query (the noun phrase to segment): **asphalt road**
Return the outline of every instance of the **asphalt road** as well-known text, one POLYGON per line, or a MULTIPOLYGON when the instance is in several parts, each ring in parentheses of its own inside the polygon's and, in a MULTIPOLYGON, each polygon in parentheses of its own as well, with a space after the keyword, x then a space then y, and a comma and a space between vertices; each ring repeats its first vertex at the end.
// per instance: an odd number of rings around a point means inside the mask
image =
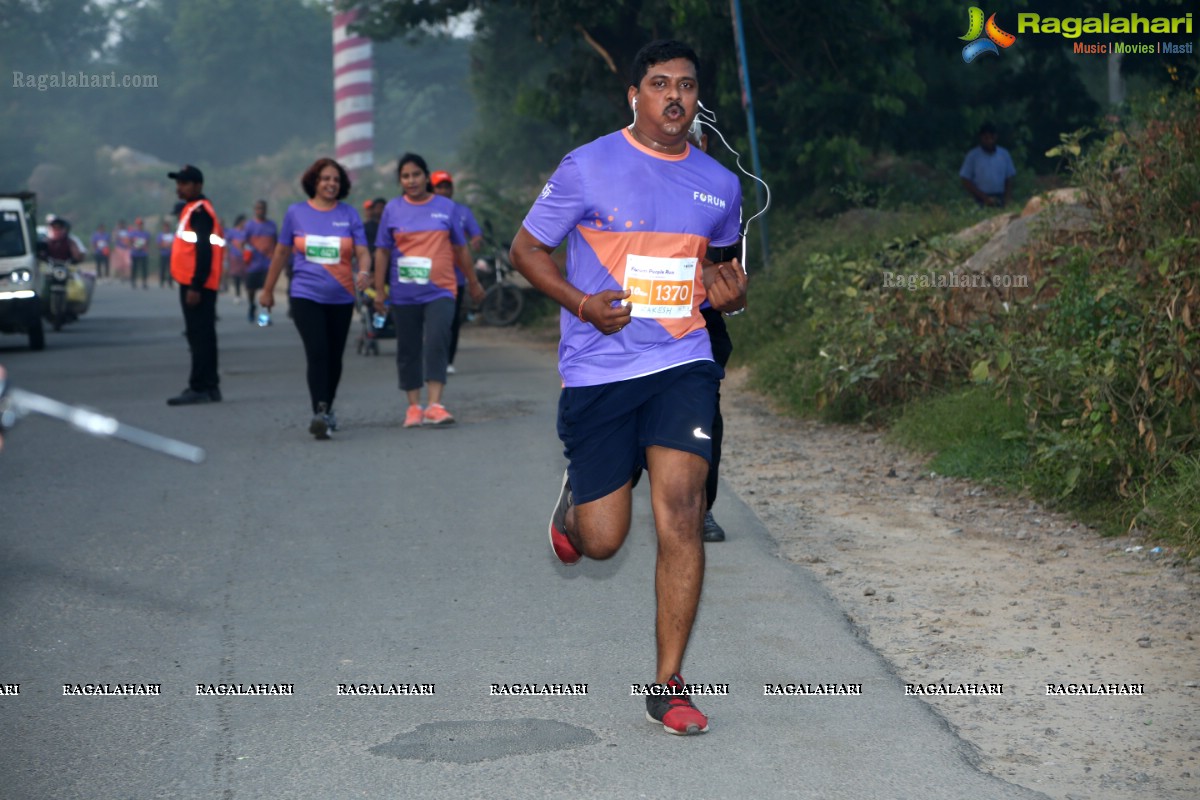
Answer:
POLYGON ((803 569, 777 558, 762 523, 726 488, 717 509, 731 540, 711 547, 704 598, 684 674, 691 683, 728 684, 728 695, 696 699, 712 720, 710 734, 676 738, 648 723, 630 685, 653 680, 653 536, 646 488, 637 491, 634 532, 616 559, 567 569, 553 562, 544 529, 564 465, 553 422, 559 386, 552 352, 482 328, 468 329, 445 401, 461 422, 449 430, 405 430, 390 341, 378 358, 354 354, 355 319, 337 409, 342 428, 331 442, 315 442, 307 433, 308 407, 300 338, 278 310, 273 328, 255 328, 226 296, 219 303, 223 404, 171 409, 164 400, 185 387, 188 358, 176 292, 105 284, 86 318, 49 338, 45 352, 27 352, 23 337, 0 337, 0 358, 15 386, 110 412, 123 421, 204 446, 210 457, 198 466, 75 432, 61 422, 29 417, 7 435, 0 464, 0 686, 11 687, 0 699, 0 797, 23 798, 789 798, 963 800, 1043 797, 979 773, 967 748, 857 635, 841 610, 803 569), (862 696, 764 696, 764 684, 861 684, 862 696), (587 684, 586 696, 493 696, 495 684, 587 684), (431 695, 338 696, 338 684, 433 685, 431 695), (198 696, 209 684, 292 685, 293 695, 198 696), (160 685, 160 695, 64 695, 85 684, 160 685))

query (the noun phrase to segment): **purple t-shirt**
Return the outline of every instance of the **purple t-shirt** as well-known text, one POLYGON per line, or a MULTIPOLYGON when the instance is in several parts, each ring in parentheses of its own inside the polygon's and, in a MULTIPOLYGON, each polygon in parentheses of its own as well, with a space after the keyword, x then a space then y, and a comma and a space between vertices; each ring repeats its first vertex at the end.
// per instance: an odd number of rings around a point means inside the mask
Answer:
POLYGON ((256 219, 252 219, 245 223, 244 232, 244 238, 251 251, 251 259, 247 266, 247 272, 264 272, 268 270, 278 239, 278 230, 275 222, 268 219, 260 222, 256 219))
MULTIPOLYGON (((460 203, 456 203, 459 222, 459 226, 463 233, 465 239, 469 241, 475 237, 482 236, 482 232, 469 207, 460 203)), ((457 284, 460 289, 466 284, 466 277, 456 263, 455 270, 457 284)))
POLYGON ((350 205, 340 202, 332 209, 325 211, 315 208, 310 201, 291 205, 284 218, 279 237, 282 243, 291 243, 293 271, 289 296, 329 304, 350 304, 356 301, 355 278, 356 246, 366 246, 365 232, 358 212, 350 205))
POLYGON ((91 243, 93 251, 102 255, 107 255, 110 247, 110 237, 108 233, 96 231, 91 237, 91 243))
POLYGON ((390 201, 385 207, 378 230, 376 246, 389 249, 388 277, 390 286, 388 305, 410 305, 425 304, 441 298, 455 299, 457 288, 454 246, 463 246, 465 242, 454 201, 439 195, 430 195, 424 202, 414 203, 403 195, 390 201))
POLYGON ((143 257, 148 256, 147 249, 150 241, 150 237, 149 233, 143 230, 134 229, 129 231, 128 235, 129 239, 130 255, 136 257, 143 257))
POLYGON ((624 129, 582 146, 565 157, 526 216, 523 226, 538 242, 554 247, 567 240, 567 280, 584 293, 630 289, 634 315, 624 330, 607 337, 566 309, 560 315, 559 367, 564 386, 588 386, 631 379, 697 360, 712 360, 711 346, 699 308, 706 299, 699 262, 710 246, 732 246, 740 237, 741 189, 737 177, 699 149, 689 147, 679 156, 662 155, 642 146, 624 129))

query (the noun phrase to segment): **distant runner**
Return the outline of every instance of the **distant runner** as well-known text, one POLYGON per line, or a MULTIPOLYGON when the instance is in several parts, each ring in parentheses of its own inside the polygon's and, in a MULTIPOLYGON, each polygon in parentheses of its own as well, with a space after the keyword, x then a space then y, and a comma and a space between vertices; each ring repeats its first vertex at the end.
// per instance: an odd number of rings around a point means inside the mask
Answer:
POLYGON ((277 227, 275 222, 267 218, 267 204, 265 200, 258 200, 254 206, 254 218, 246 223, 243 230, 246 249, 250 256, 246 266, 245 279, 249 304, 248 318, 253 322, 255 318, 255 292, 263 288, 265 279, 279 240, 277 227))

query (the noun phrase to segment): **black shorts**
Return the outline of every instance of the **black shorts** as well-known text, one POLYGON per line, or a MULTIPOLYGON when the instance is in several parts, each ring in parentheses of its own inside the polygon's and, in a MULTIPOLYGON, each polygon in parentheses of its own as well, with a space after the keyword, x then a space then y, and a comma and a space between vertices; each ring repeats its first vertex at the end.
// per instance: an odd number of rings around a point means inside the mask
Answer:
POLYGON ((559 402, 558 433, 564 444, 574 503, 580 504, 596 500, 614 492, 630 480, 634 470, 645 467, 645 447, 660 446, 699 455, 711 463, 712 451, 712 426, 718 389, 723 372, 714 362, 705 360, 685 364, 646 376, 607 384, 563 388, 559 402))

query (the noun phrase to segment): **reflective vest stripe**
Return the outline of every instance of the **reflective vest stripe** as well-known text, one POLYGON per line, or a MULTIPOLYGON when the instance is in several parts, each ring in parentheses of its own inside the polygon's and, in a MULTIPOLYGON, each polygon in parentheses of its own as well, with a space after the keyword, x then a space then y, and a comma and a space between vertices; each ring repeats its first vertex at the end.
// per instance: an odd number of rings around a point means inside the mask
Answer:
MULTIPOLYGON (((185 242, 193 244, 198 241, 197 234, 193 231, 187 230, 183 230, 176 233, 178 238, 185 242)), ((222 247, 226 246, 226 240, 220 236, 214 233, 209 235, 209 241, 213 246, 222 247)))

